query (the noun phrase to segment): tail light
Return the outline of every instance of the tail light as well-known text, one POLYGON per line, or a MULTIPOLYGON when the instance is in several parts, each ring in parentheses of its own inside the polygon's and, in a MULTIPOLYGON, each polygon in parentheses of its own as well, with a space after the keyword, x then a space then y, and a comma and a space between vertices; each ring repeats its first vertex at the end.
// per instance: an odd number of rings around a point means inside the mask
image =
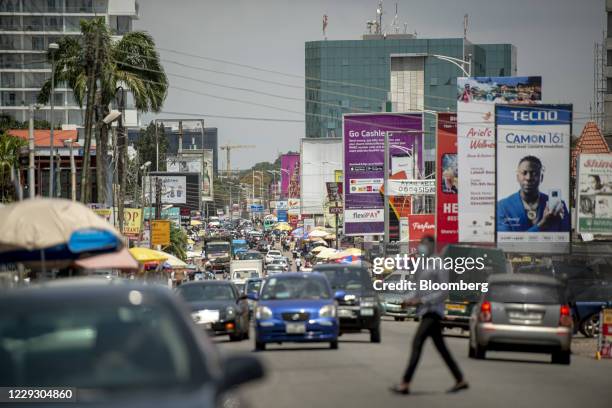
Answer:
POLYGON ((560 309, 560 313, 559 326, 566 327, 571 327, 573 322, 572 320, 570 307, 567 305, 561 305, 560 309))
POLYGON ((491 303, 488 301, 484 301, 481 305, 479 317, 479 321, 484 322, 489 322, 492 320, 491 309, 491 303))

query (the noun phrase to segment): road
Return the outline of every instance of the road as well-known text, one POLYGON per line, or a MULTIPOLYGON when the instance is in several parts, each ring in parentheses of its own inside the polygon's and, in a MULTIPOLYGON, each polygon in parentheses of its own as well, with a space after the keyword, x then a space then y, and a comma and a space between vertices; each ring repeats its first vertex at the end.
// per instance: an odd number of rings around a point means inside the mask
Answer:
MULTIPOLYGON (((413 382, 411 396, 392 396, 387 390, 391 384, 398 382, 406 364, 411 342, 417 323, 386 320, 382 323, 382 344, 370 344, 367 333, 342 335, 339 350, 329 350, 327 344, 295 344, 269 345, 266 351, 257 353, 266 366, 268 375, 263 381, 243 387, 241 394, 254 408, 317 407, 428 407, 464 407, 468 408, 481 407, 590 407, 612 407, 612 361, 596 361, 590 357, 574 356, 570 366, 551 365, 548 355, 488 352, 486 362, 467 359, 467 337, 454 334, 445 338, 471 386, 470 390, 449 396, 445 392, 454 382, 430 340, 426 344, 422 359, 413 382)), ((252 352, 254 340, 232 343, 223 337, 215 339, 222 352, 252 352)))

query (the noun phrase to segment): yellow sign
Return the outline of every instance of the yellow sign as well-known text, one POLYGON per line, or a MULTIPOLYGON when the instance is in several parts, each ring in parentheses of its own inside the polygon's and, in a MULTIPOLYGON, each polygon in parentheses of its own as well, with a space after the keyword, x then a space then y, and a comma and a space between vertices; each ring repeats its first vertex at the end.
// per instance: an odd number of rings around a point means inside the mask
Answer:
POLYGON ((138 236, 140 233, 141 221, 142 213, 142 209, 128 208, 124 208, 124 219, 123 234, 127 236, 138 236))
POLYGON ((343 182, 343 171, 341 170, 335 170, 334 173, 335 178, 335 182, 343 182))
POLYGON ((103 218, 108 222, 112 224, 113 223, 112 214, 112 209, 108 208, 106 209, 93 209, 93 210, 95 213, 103 218))
POLYGON ((151 223, 151 245, 170 245, 170 220, 152 220, 151 223))

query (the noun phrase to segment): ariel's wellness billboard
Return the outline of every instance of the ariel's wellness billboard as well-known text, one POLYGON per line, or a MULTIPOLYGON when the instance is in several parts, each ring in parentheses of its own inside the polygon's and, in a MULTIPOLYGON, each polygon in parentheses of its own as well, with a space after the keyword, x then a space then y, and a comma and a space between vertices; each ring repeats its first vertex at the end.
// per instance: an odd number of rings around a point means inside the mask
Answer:
POLYGON ((415 167, 421 174, 423 167, 422 147, 423 118, 421 113, 382 113, 380 114, 347 114, 343 116, 344 172, 345 193, 344 230, 345 235, 382 235, 384 231, 384 201, 379 189, 383 183, 384 171, 384 134, 388 133, 390 157, 389 164, 392 175, 404 171, 410 180, 420 176, 414 172, 415 167))
POLYGON ((498 105, 495 110, 496 126, 496 238, 498 246, 510 251, 548 253, 561 253, 569 251, 571 223, 569 208, 570 190, 569 176, 572 111, 572 105, 539 105, 535 106, 513 105, 498 105))
POLYGON ((458 241, 457 203, 458 189, 457 139, 457 117, 455 113, 438 113, 437 120, 436 157, 437 162, 436 167, 436 172, 439 176, 437 181, 436 226, 436 237, 438 242, 449 243, 454 243, 458 241))

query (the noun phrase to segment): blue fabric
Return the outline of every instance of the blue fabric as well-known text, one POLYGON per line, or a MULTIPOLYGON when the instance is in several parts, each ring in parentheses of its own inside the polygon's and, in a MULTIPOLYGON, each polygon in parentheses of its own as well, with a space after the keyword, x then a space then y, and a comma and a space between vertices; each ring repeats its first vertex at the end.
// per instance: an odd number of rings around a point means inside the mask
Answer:
POLYGON ((543 193, 539 193, 540 204, 538 207, 536 219, 533 225, 528 219, 519 191, 499 201, 497 205, 497 232, 504 232, 570 232, 570 216, 564 201, 563 208, 564 215, 563 219, 557 217, 551 221, 545 228, 539 228, 537 225, 543 217, 544 210, 548 201, 548 196, 543 193))
POLYGON ((85 252, 118 249, 121 245, 121 240, 112 233, 108 231, 93 229, 76 230, 71 236, 68 242, 68 247, 71 252, 77 254, 85 252))

